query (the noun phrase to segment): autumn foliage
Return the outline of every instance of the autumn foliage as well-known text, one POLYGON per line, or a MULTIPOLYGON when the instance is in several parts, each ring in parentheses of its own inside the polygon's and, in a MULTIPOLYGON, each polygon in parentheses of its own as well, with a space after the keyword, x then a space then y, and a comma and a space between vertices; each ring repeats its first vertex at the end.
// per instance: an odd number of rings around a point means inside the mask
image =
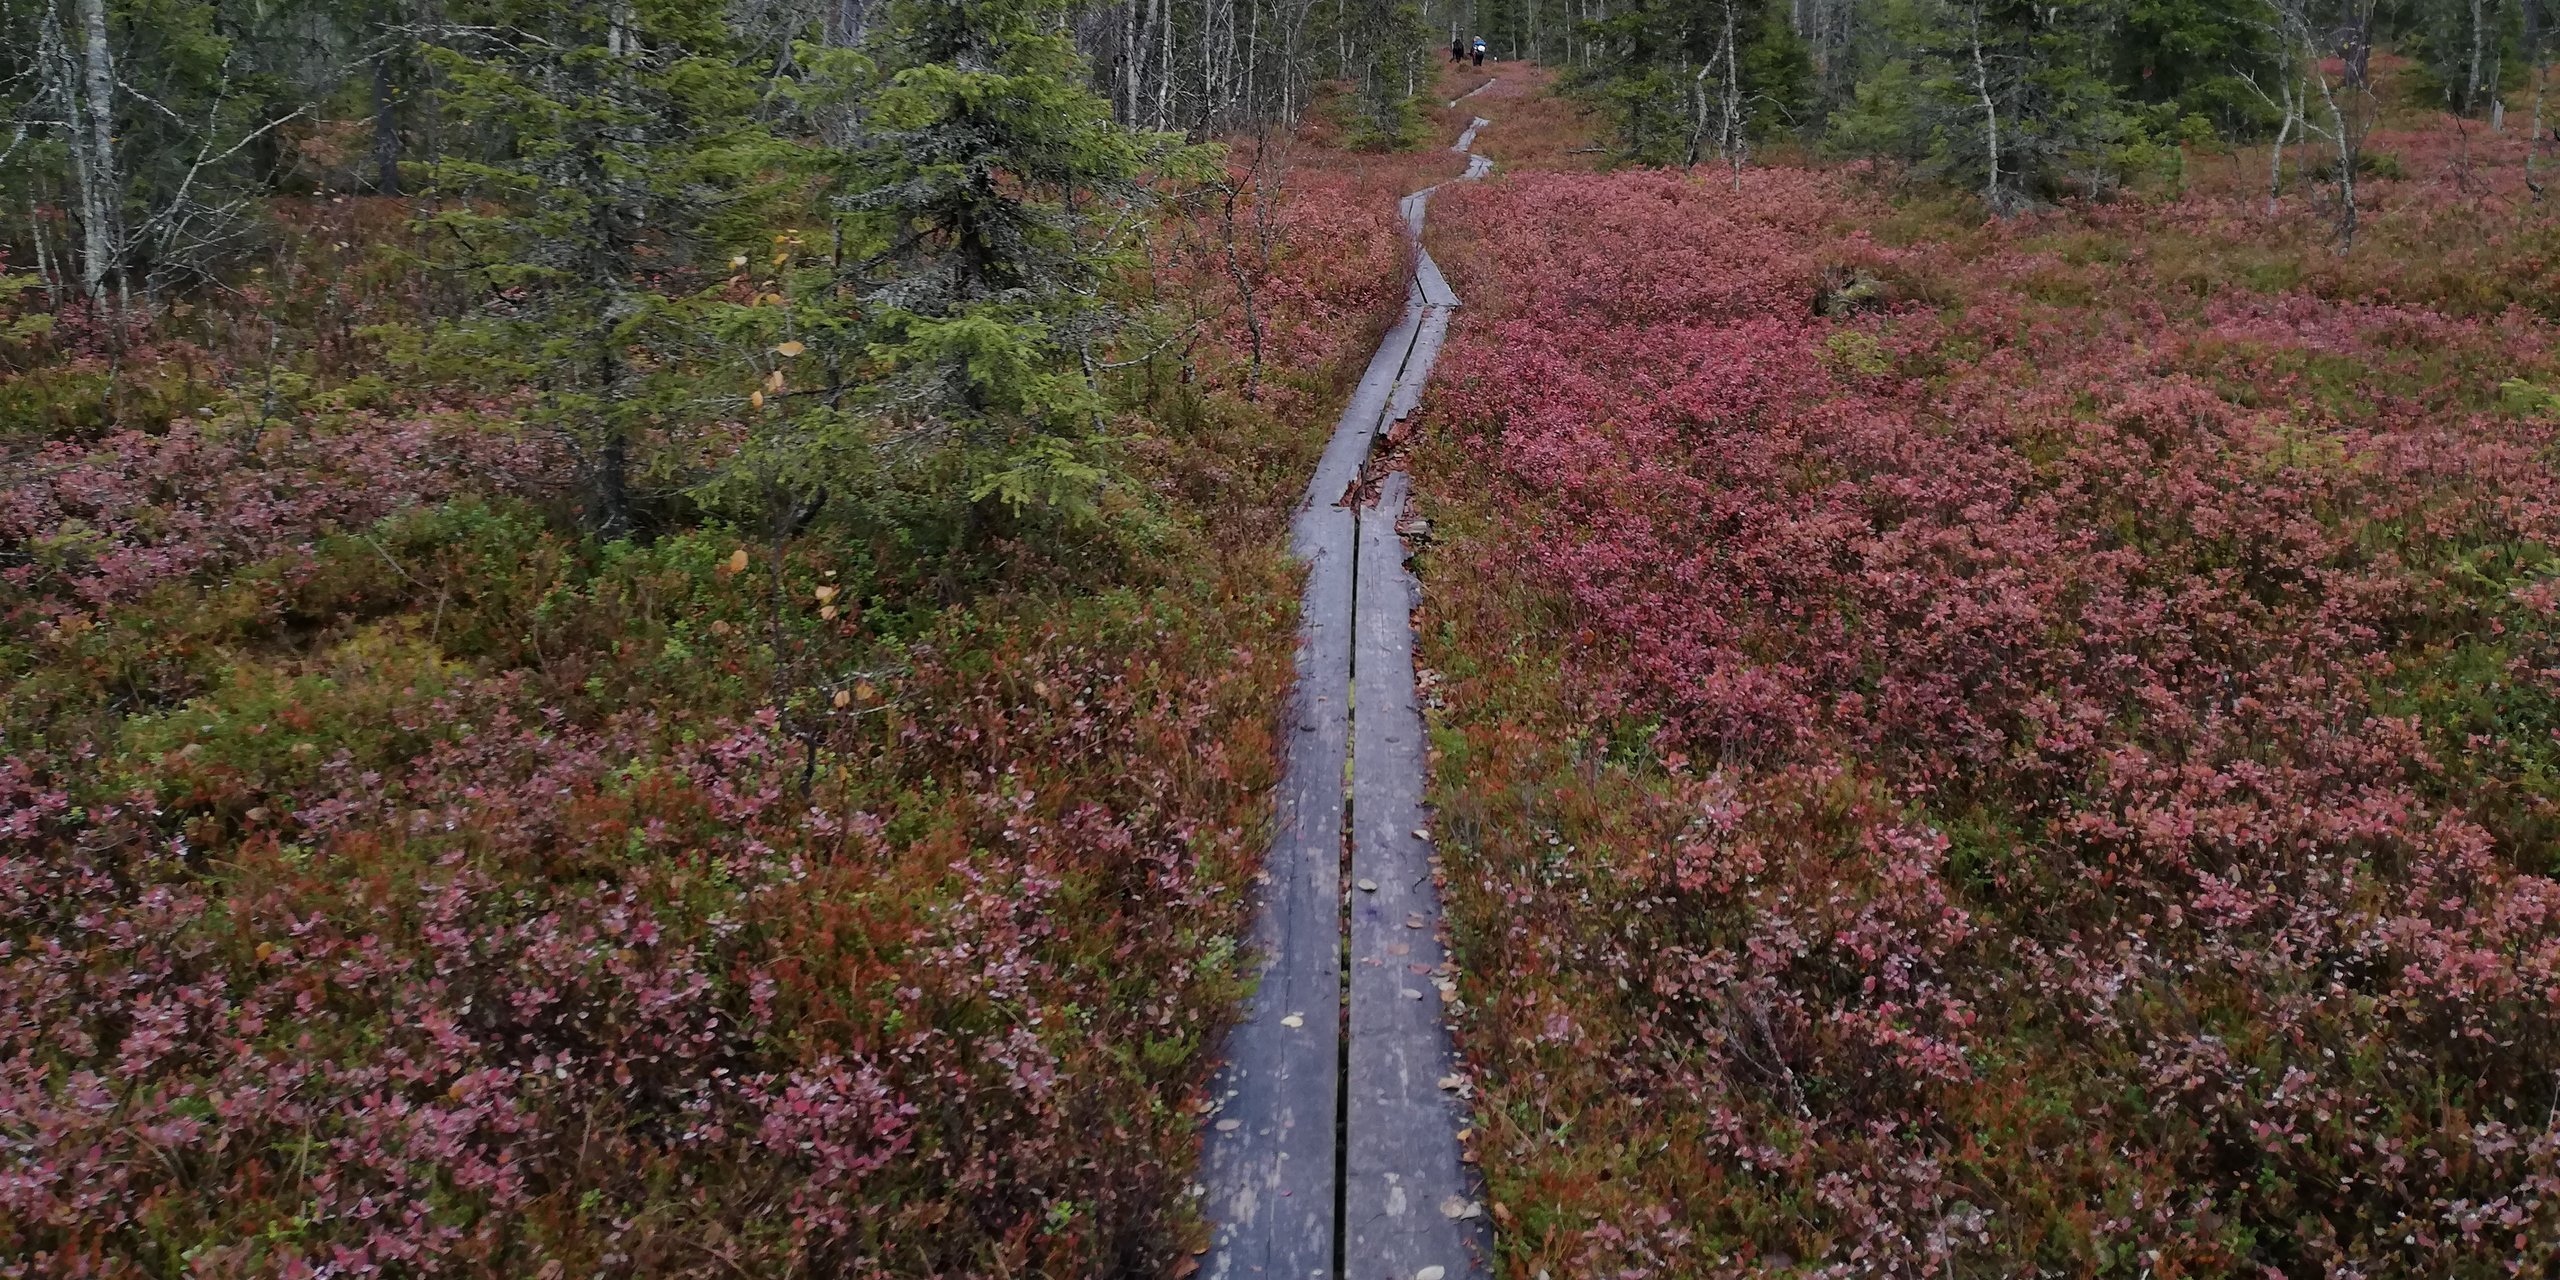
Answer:
POLYGON ((602 543, 581 528, 574 460, 508 396, 453 389, 398 353, 418 304, 392 202, 320 204, 238 312, 218 299, 111 333, 73 307, 33 325, 3 312, 11 468, 0 490, 0 1276, 1151 1274, 1192 1239, 1197 1086, 1241 986, 1235 949, 1266 830, 1297 589, 1279 537, 1343 380, 1402 299, 1395 214, 1346 177, 1242 164, 1249 252, 1214 255, 1215 209, 1170 210, 1146 279, 1189 343, 1141 353, 1112 404, 1123 472, 1107 532, 1065 545, 1002 544, 962 565, 826 524, 777 544, 656 495, 651 537, 602 543), (1266 334, 1259 400, 1246 400, 1246 291, 1266 334))
POLYGON ((1443 821, 1473 1017, 1463 1036, 1484 1092, 1478 1137, 1511 1275, 1882 1274, 2541 1274, 2560 1245, 2560 883, 2560 503, 2548 300, 2502 289, 2542 271, 2546 211, 2468 198, 2431 168, 2386 187, 2364 248, 2341 260, 2299 186, 2271 219, 2241 166, 2190 193, 1986 226, 1916 202, 1895 209, 1850 174, 1530 176, 1442 195, 1433 212, 1466 313, 1441 369, 1426 484, 1446 540, 1424 568, 1443 821))

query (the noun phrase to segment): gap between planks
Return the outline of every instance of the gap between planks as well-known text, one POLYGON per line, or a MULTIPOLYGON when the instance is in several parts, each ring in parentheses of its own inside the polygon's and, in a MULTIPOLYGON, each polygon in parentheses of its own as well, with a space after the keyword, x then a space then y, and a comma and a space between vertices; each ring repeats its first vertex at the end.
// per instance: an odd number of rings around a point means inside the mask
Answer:
MULTIPOLYGON (((1457 1136, 1464 1123, 1444 991, 1455 985, 1438 937, 1441 914, 1424 814, 1425 730, 1414 690, 1412 609, 1418 595, 1398 529, 1411 484, 1401 469, 1387 476, 1374 503, 1346 506, 1376 438, 1416 408, 1459 300, 1419 241, 1433 187, 1399 203, 1417 254, 1405 312, 1381 343, 1339 420, 1292 525, 1292 549, 1308 566, 1283 776, 1250 945, 1258 981, 1228 1039, 1210 1099, 1214 1115, 1201 1160, 1202 1212, 1216 1227, 1201 1275, 1235 1280, 1462 1280, 1489 1275, 1490 1232, 1457 1136), (1348 834, 1356 891, 1344 896, 1341 852, 1348 834)), ((1493 166, 1470 149, 1486 119, 1476 118, 1451 150, 1470 155, 1466 178, 1482 177, 1493 166)))

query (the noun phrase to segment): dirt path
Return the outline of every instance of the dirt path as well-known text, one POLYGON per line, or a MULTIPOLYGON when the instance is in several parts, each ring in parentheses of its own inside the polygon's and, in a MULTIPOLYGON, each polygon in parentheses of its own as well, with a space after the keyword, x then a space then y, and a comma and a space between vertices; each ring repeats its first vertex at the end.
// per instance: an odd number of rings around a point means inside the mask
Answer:
MULTIPOLYGON (((1386 336, 1340 418, 1293 525, 1293 550, 1308 563, 1291 737, 1252 943, 1263 969, 1212 1089, 1216 1110, 1203 1157, 1204 1213, 1217 1227, 1202 1275, 1235 1279, 1452 1280, 1489 1274, 1489 1227, 1460 1149, 1464 1094, 1446 1017, 1455 982, 1438 934, 1442 918, 1425 815, 1425 732, 1414 689, 1412 610, 1418 592, 1398 529, 1409 486, 1403 471, 1391 471, 1366 503, 1355 487, 1373 444, 1417 405, 1459 301, 1420 243, 1428 188, 1400 203, 1418 256, 1404 316, 1386 336), (1347 802, 1352 891, 1341 883, 1347 802)), ((1472 152, 1478 117, 1451 150, 1470 156, 1465 179, 1482 178, 1493 162, 1472 152)))

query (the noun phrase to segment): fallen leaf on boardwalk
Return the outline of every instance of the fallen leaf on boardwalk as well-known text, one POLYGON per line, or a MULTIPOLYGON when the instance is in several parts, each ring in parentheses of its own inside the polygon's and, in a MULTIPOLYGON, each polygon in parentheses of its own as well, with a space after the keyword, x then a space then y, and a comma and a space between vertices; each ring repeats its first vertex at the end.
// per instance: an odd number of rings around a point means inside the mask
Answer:
POLYGON ((1455 1090, 1460 1088, 1466 1083, 1462 1076, 1452 1074, 1440 1078, 1435 1082, 1437 1087, 1443 1090, 1455 1090))
POLYGON ((1296 1012, 1281 1018, 1281 1026, 1294 1029, 1304 1026, 1304 1017, 1296 1012))
POLYGON ((1426 921, 1419 913, 1409 913, 1405 926, 1411 929, 1421 929, 1426 927, 1426 921))
POLYGON ((1358 888, 1365 892, 1377 892, 1378 886, 1373 879, 1362 878, 1357 883, 1358 888))
POLYGON ((1241 1122, 1236 1119, 1230 1118, 1217 1121, 1214 1127, 1218 1132, 1231 1132, 1241 1127, 1241 1122))
POLYGON ((1415 1273, 1414 1280, 1444 1280, 1446 1273, 1445 1268, 1439 1265, 1429 1265, 1420 1269, 1415 1273))
POLYGON ((1405 998, 1415 1000, 1419 1000, 1423 998, 1422 993, 1418 990, 1410 988, 1403 988, 1400 993, 1405 998))
POLYGON ((1439 1206, 1443 1216, 1456 1220, 1470 1219, 1480 1216, 1482 1212, 1481 1205, 1467 1200, 1460 1196, 1453 1195, 1444 1199, 1439 1206))

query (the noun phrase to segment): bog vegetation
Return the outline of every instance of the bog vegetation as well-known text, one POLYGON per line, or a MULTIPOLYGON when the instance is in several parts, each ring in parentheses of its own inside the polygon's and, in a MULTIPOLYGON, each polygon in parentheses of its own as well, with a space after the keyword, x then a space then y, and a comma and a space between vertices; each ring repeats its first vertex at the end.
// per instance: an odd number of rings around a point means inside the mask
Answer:
POLYGON ((0 1206, 0 1275, 1181 1275, 1190 1256, 1199 1087, 1235 999, 1289 676, 1298 581, 1280 537, 1326 423, 1405 291, 1395 197, 1464 167, 1439 148, 1477 112, 1506 176, 1439 196, 1433 247, 1467 301, 1413 448, 1426 514, 1424 641, 1477 1122, 1503 1274, 2536 1274, 2560 1261, 2560 584, 2545 0, 1429 0, 368 0, 0 0, 0 1206), (1481 73, 1443 44, 1483 35, 1481 73))
MULTIPOLYGON (((1435 253, 1474 308, 1450 351, 1421 457, 1438 543, 1423 560, 1441 812, 1479 1100, 1476 1139, 1512 1275, 1883 1274, 2534 1275, 2551 1269, 2560 1240, 2560 798, 2552 769, 2560 694, 2551 215, 2526 177, 2538 140, 2414 106, 2377 120, 2354 251, 2313 157, 2291 157, 2271 207, 2264 150, 2188 152, 2185 186, 1987 220, 1982 202, 1811 167, 1530 176, 1440 196, 1435 253)), ((2423 68, 2376 55, 2376 95, 2397 102, 2423 68)))
POLYGON ((8 7, 12 106, 0 532, 0 1275, 1121 1275, 1181 1254, 1202 1054, 1237 993, 1235 945, 1266 814, 1296 592, 1276 537, 1315 444, 1299 431, 1400 296, 1392 202, 1348 172, 1286 171, 1287 141, 1231 154, 1116 120, 1050 5, 913 3, 807 22, 695 2, 282 8, 88 2, 8 7))

